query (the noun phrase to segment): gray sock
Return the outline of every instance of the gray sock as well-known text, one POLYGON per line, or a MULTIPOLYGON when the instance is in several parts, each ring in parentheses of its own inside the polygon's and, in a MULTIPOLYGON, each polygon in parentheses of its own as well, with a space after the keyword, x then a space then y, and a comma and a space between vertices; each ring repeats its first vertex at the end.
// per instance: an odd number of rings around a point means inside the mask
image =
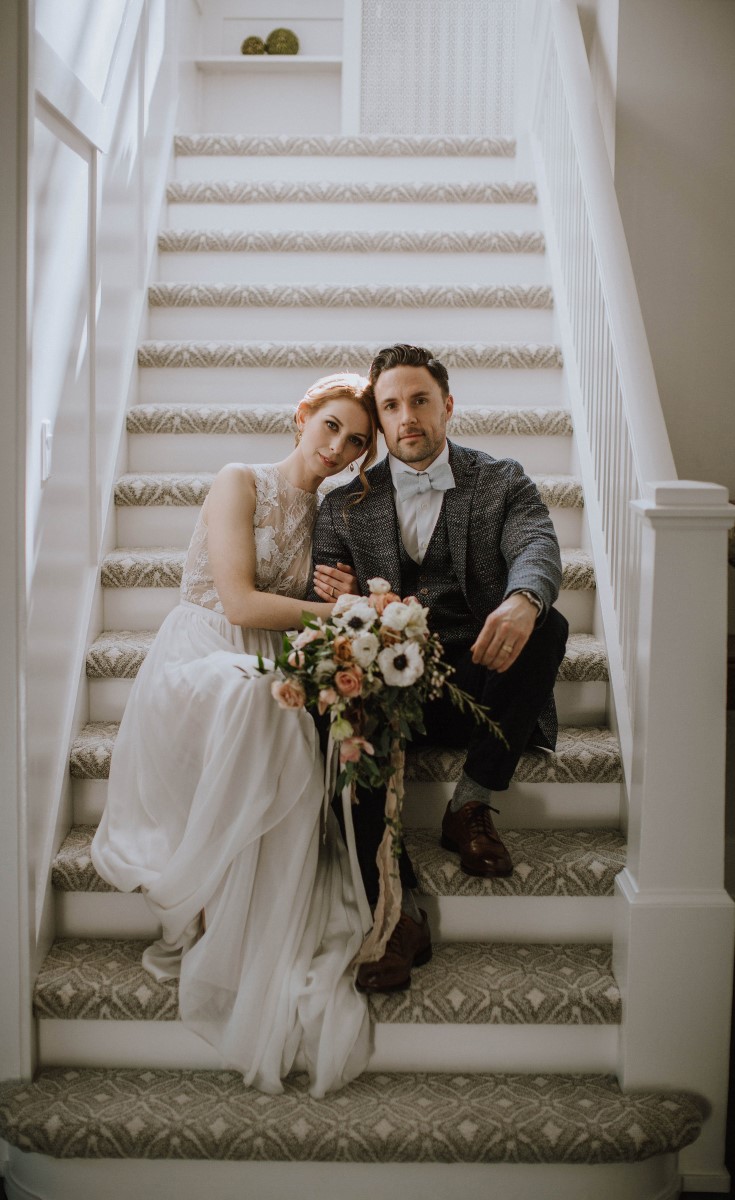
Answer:
POLYGON ((402 890, 402 912, 407 915, 420 924, 423 920, 412 890, 404 886, 402 890))
POLYGON ((470 801, 476 801, 490 806, 492 793, 490 789, 475 782, 464 771, 456 787, 450 803, 450 811, 454 813, 470 801))

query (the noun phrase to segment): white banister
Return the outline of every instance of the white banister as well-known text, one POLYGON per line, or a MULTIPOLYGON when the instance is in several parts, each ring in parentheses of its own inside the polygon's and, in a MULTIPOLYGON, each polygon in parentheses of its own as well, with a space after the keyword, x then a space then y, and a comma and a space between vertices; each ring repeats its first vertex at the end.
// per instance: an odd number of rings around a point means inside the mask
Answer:
POLYGON ((627 803, 628 850, 626 867, 618 877, 614 950, 615 973, 624 997, 618 1073, 624 1087, 689 1087, 705 1095, 713 1110, 702 1137, 680 1156, 688 1188, 723 1191, 728 1179, 723 1163, 734 909, 723 887, 727 532, 735 514, 723 487, 677 480, 574 0, 541 0, 536 9, 533 42, 535 95, 531 132, 567 377, 609 663, 615 720, 620 734, 627 803))

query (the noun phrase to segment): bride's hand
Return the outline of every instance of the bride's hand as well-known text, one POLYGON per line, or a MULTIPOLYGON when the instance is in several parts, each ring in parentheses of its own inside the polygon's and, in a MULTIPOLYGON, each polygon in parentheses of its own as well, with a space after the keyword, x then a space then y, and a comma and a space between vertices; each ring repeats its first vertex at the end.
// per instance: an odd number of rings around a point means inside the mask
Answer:
POLYGON ((335 568, 317 564, 314 574, 314 589, 322 600, 329 603, 334 602, 340 595, 348 593, 359 596, 356 574, 351 566, 339 562, 335 568))

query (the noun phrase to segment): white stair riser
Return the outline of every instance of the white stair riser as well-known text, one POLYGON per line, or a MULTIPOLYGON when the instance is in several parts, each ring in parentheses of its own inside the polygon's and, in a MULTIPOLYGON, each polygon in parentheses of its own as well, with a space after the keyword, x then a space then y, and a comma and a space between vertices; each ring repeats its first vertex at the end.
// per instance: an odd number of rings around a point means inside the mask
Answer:
MULTIPOLYGON (((315 380, 337 368, 326 365, 319 367, 231 367, 168 367, 140 368, 138 402, 143 403, 296 404, 315 380)), ((465 405, 559 407, 566 407, 563 373, 559 368, 537 369, 511 368, 449 368, 450 386, 456 401, 465 405)), ((365 360, 350 364, 352 370, 364 373, 369 369, 370 359, 366 354, 365 360)), ((395 342, 395 329, 391 329, 385 345, 395 342)))
POLYGON ((273 230, 398 230, 402 229, 425 230, 431 229, 469 232, 507 229, 520 230, 537 230, 540 222, 537 205, 530 203, 387 203, 365 202, 327 203, 323 202, 229 203, 175 201, 167 204, 166 224, 173 229, 203 228, 237 230, 255 230, 266 228, 273 230))
MULTIPOLYGON (((618 828, 621 820, 621 785, 617 783, 526 783, 512 782, 507 792, 495 796, 501 812, 495 818, 498 828, 618 828)), ((439 826, 454 787, 454 783, 425 783, 409 781, 406 785, 404 820, 411 827, 439 826)), ((107 780, 72 779, 74 824, 98 824, 106 804, 107 780)))
MULTIPOLYGON (((163 619, 179 601, 179 588, 104 588, 103 596, 104 628, 114 630, 142 630, 157 629, 163 619)), ((592 631, 596 592, 592 590, 576 590, 562 589, 556 606, 568 620, 571 633, 583 633, 592 631)))
POLYGON ((403 1200, 457 1200, 458 1196, 550 1200, 673 1200, 681 1194, 676 1155, 659 1155, 640 1162, 591 1165, 501 1163, 497 1164, 418 1163, 246 1162, 184 1160, 55 1159, 10 1148, 9 1168, 5 1181, 8 1200, 79 1200, 80 1196, 100 1200, 118 1200, 122 1196, 157 1197, 184 1200, 232 1200, 233 1196, 275 1200, 297 1195, 300 1200, 335 1200, 342 1197, 358 1200, 399 1197, 403 1200))
MULTIPOLYGON (((120 507, 116 508, 117 534, 117 545, 122 546, 153 547, 165 546, 187 548, 200 509, 180 506, 166 505, 161 506, 120 507)), ((551 508, 550 512, 561 547, 575 547, 581 544, 583 509, 551 508)))
MULTIPOLYGON (((228 462, 277 462, 293 450, 294 440, 291 434, 130 434, 128 438, 128 463, 130 472, 216 472, 228 462)), ((521 462, 529 474, 569 474, 571 465, 572 438, 563 436, 548 436, 488 435, 472 437, 461 434, 454 436, 450 419, 448 435, 462 445, 481 450, 498 458, 514 458, 521 462)), ((385 453, 385 446, 381 437, 379 458, 385 453)))
MULTIPOLYGON (((447 284, 524 284, 547 283, 550 277, 546 257, 540 254, 394 253, 248 252, 230 253, 205 251, 187 252, 162 252, 159 256, 156 278, 162 282, 196 282, 264 284, 297 283, 430 284, 440 279, 447 284)), ((205 215, 198 228, 212 228, 205 215)))
MULTIPOLYGON (((580 682, 560 681, 554 686, 560 724, 586 726, 600 726, 606 724, 607 684, 603 682, 580 682)), ((88 686, 90 721, 121 721, 133 681, 125 679, 88 679, 88 686)))
MULTIPOLYGON (((615 1070, 618 1038, 618 1026, 438 1025, 374 1025, 374 1044, 367 1071, 524 1072, 607 1072, 615 1070)), ((39 1064, 43 1066, 172 1068, 183 1069, 218 1069, 223 1065, 218 1055, 208 1044, 175 1021, 135 1021, 127 1022, 92 1020, 66 1021, 46 1018, 38 1022, 39 1064)))
POLYGON ((340 156, 210 155, 177 155, 174 161, 174 180, 181 182, 239 181, 250 182, 283 181, 324 183, 329 182, 358 183, 405 182, 428 183, 515 182, 529 177, 514 157, 483 155, 460 157, 418 156, 400 157, 340 156))
MULTIPOLYGON (((434 942, 486 941, 490 930, 493 942, 572 943, 586 944, 612 941, 614 922, 614 899, 591 897, 505 897, 489 900, 484 897, 445 897, 421 896, 419 903, 427 912, 434 942)), ((55 897, 56 937, 106 937, 146 939, 154 940, 160 936, 160 929, 141 894, 81 893, 56 892, 55 897)))
POLYGON ((556 341, 553 309, 535 308, 338 308, 179 307, 150 307, 147 320, 148 338, 155 339, 303 341, 330 339, 348 341, 368 339, 384 342, 401 341, 421 344, 425 341, 468 340, 481 342, 520 341, 547 343, 556 341))

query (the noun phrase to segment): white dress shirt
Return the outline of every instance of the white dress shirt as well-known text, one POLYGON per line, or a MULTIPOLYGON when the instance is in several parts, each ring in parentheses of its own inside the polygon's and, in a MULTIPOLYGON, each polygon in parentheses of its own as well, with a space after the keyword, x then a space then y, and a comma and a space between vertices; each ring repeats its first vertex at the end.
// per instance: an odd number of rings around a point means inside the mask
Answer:
MULTIPOLYGON (((441 510, 444 492, 433 488, 428 491, 408 497, 401 497, 396 489, 396 476, 401 473, 419 473, 389 453, 389 463, 394 489, 394 495, 399 528, 403 544, 410 557, 418 564, 422 563, 441 510)), ((434 464, 449 463, 449 447, 446 443, 444 448, 434 461, 434 464)))

